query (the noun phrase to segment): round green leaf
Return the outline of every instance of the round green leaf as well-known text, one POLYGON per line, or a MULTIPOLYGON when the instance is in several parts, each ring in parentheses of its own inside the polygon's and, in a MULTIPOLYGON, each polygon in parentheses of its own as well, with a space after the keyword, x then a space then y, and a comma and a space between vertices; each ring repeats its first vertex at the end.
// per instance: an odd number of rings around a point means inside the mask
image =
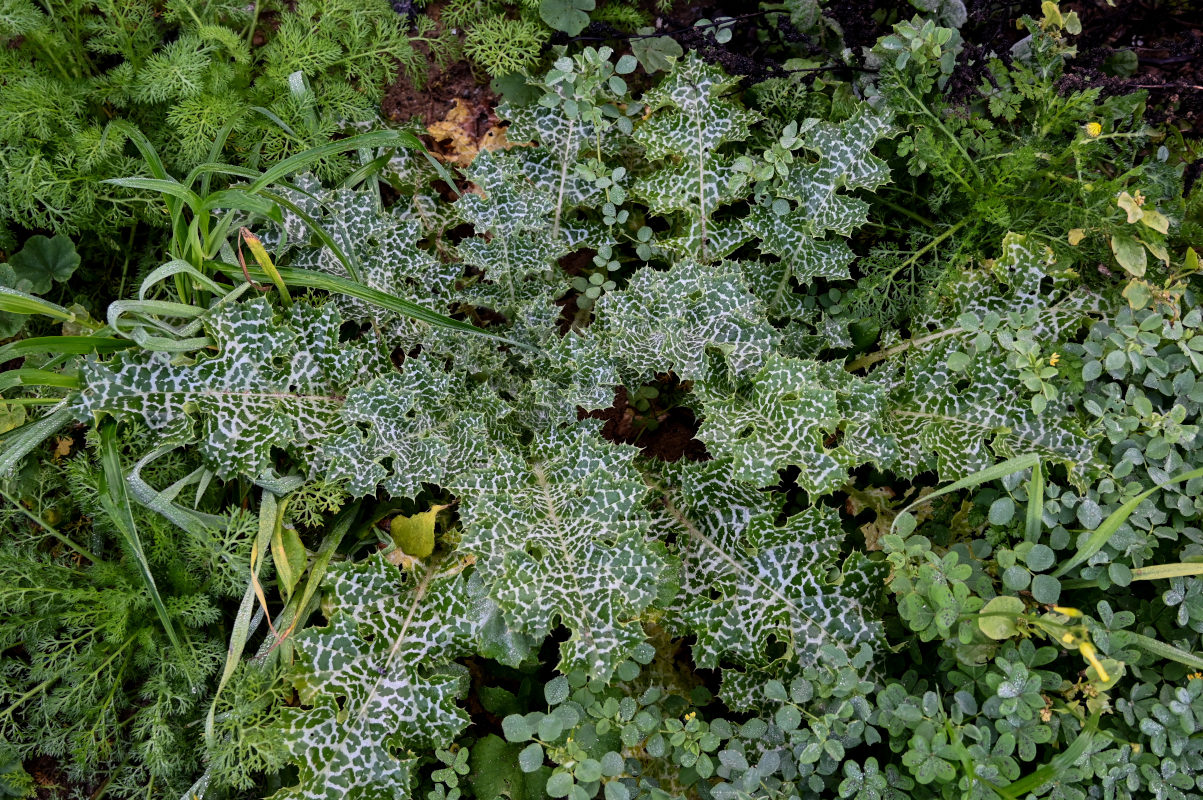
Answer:
POLYGON ((548 779, 545 789, 547 795, 553 798, 567 797, 574 787, 574 781, 572 775, 566 772, 556 772, 548 779))
POLYGON ((1042 544, 1037 544, 1028 551, 1025 561, 1030 569, 1038 572, 1048 570, 1055 562, 1055 554, 1053 550, 1047 546, 1042 544))
POLYGON ((518 714, 511 714, 504 718, 502 722, 503 732, 507 741, 514 742, 520 742, 528 740, 532 737, 533 732, 530 726, 522 715, 518 714))
POLYGON ((1017 629, 1014 616, 1023 613, 1024 609, 1023 601, 1016 597, 1010 596, 1000 596, 994 598, 983 607, 979 613, 978 624, 980 630, 987 636, 996 640, 1003 640, 1009 638, 1017 633, 1017 629))
POLYGON ((544 689, 545 699, 549 706, 556 706, 563 702, 568 698, 570 691, 570 686, 566 677, 561 675, 554 678, 545 685, 544 689))
POLYGON ((575 777, 579 782, 588 783, 600 780, 602 776, 603 772, 601 764, 597 760, 590 758, 586 758, 578 763, 574 770, 575 777))
POLYGON ((994 525, 1001 526, 1008 524, 1013 518, 1015 511, 1015 502, 1008 496, 997 498, 991 505, 988 514, 989 521, 994 525))
POLYGON ((39 295, 48 292, 52 287, 54 281, 65 282, 79 266, 81 260, 72 242, 67 236, 60 234, 50 238, 40 235, 31 236, 25 243, 22 249, 11 256, 8 262, 13 271, 15 283, 11 288, 31 294, 39 295))
POLYGON ((608 777, 614 777, 622 774, 625 770, 625 765, 622 757, 619 753, 612 751, 608 751, 601 757, 600 762, 603 774, 608 777))
POLYGON ((618 781, 612 781, 605 784, 604 794, 606 800, 630 800, 630 795, 629 791, 625 785, 618 781))
POLYGON ((1041 574, 1034 576, 1031 589, 1034 599, 1038 602, 1044 604, 1054 604, 1058 602, 1061 590, 1061 586, 1058 579, 1046 574, 1041 574))
POLYGON ((544 752, 542 747, 538 742, 530 744, 519 753, 518 761, 520 769, 524 772, 529 773, 537 771, 544 763, 544 752))
POLYGON ((801 714, 798 708, 792 705, 785 705, 778 709, 775 715, 775 720, 778 726, 785 731, 791 731, 797 729, 801 723, 801 714))
POLYGON ((589 16, 587 12, 595 10, 595 0, 541 0, 539 7, 540 18, 550 27, 555 30, 562 31, 572 36, 578 35, 589 23, 589 16))

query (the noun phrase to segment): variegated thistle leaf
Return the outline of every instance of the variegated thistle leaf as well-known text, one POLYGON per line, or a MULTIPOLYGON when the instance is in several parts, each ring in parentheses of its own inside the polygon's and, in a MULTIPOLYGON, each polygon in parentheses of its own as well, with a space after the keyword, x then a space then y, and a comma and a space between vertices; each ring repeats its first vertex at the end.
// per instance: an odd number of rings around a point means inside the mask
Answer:
POLYGON ((647 149, 648 158, 663 162, 659 169, 634 183, 634 192, 646 200, 654 214, 684 213, 685 221, 675 236, 660 241, 659 245, 691 258, 706 261, 723 257, 748 238, 737 223, 720 224, 712 220, 721 204, 729 200, 731 180, 738 175, 732 166, 733 159, 716 151, 725 143, 744 140, 759 116, 727 97, 739 80, 725 75, 720 68, 706 63, 691 52, 681 59, 657 86, 647 92, 643 99, 653 116, 634 131, 634 138, 647 149))
POLYGON ((625 374, 634 373, 634 380, 643 381, 658 372, 674 372, 683 380, 705 380, 709 374, 710 354, 721 351, 736 374, 758 368, 774 346, 775 332, 765 321, 759 301, 748 291, 737 266, 728 262, 708 267, 687 260, 664 272, 646 268, 637 272, 625 290, 604 295, 596 305, 596 322, 591 328, 605 343, 625 374))
POLYGON ((577 206, 604 195, 593 183, 580 177, 577 168, 581 155, 581 146, 596 146, 595 131, 592 125, 582 119, 568 117, 559 105, 553 108, 537 103, 520 106, 503 103, 497 110, 498 115, 511 123, 506 135, 510 142, 534 143, 539 146, 514 148, 507 155, 521 163, 523 173, 529 177, 537 187, 548 193, 562 210, 572 206, 577 206))
POLYGON ((466 192, 454 204, 462 220, 473 225, 478 235, 462 240, 456 249, 464 262, 484 273, 485 282, 476 284, 468 294, 469 301, 511 314, 520 308, 530 292, 521 285, 528 276, 551 276, 559 258, 570 250, 564 239, 554 239, 550 234, 555 205, 553 197, 522 172, 520 159, 510 157, 505 153, 482 150, 466 171, 466 176, 479 188, 480 193, 466 192))
POLYGON ((74 410, 81 420, 100 414, 139 419, 163 438, 181 443, 196 441, 201 456, 223 478, 239 475, 257 478, 273 465, 272 448, 291 451, 305 463, 320 441, 343 430, 340 411, 347 388, 370 373, 366 366, 374 362, 363 345, 339 342, 340 318, 332 308, 295 303, 278 322, 271 306, 261 297, 239 304, 220 307, 207 318, 206 328, 214 343, 217 354, 200 356, 192 363, 174 363, 172 354, 148 351, 122 352, 107 361, 88 359, 81 367, 81 391, 74 410))
POLYGON ((460 490, 465 531, 459 549, 476 557, 477 567, 512 627, 536 639, 544 638, 556 624, 564 624, 572 634, 561 646, 561 671, 580 669, 605 680, 645 637, 639 618, 657 594, 668 563, 663 547, 645 538, 648 517, 640 505, 647 489, 632 463, 636 449, 607 443, 596 435, 597 422, 590 420, 567 429, 553 429, 535 436, 528 459, 513 459, 510 464, 481 473, 460 490))
POLYGON ((814 278, 849 279, 848 266, 855 257, 844 238, 866 222, 868 203, 845 192, 856 189, 872 190, 890 180, 888 165, 870 153, 875 143, 890 130, 890 120, 865 106, 845 122, 835 124, 811 120, 803 135, 804 147, 816 154, 817 162, 792 166, 789 176, 777 190, 779 198, 793 201, 792 208, 780 214, 769 204, 755 206, 743 221, 746 230, 756 238, 760 252, 777 256, 778 262, 748 262, 749 281, 772 315, 794 317, 800 312, 792 295, 795 287, 814 278))
MULTIPOLYGON (((317 222, 353 262, 355 274, 351 273, 332 251, 318 242, 303 220, 294 213, 285 211, 284 228, 288 235, 281 243, 285 248, 282 254, 288 265, 355 279, 365 286, 445 312, 454 282, 460 271, 457 266, 442 263, 419 245, 425 233, 419 220, 381 210, 375 193, 353 189, 326 190, 313 178, 303 178, 295 181, 307 194, 297 191, 286 191, 290 198, 317 222)), ((331 300, 347 320, 393 322, 404 319, 380 307, 352 297, 335 294, 331 300)), ((406 319, 401 325, 414 326, 419 325, 406 319)))
POLYGON ((943 342, 926 352, 930 358, 909 363, 904 376, 890 394, 886 428, 896 441, 899 457, 895 467, 903 476, 913 476, 934 466, 942 481, 958 480, 993 464, 996 460, 1035 451, 1048 461, 1066 464, 1073 476, 1093 461, 1094 446, 1058 404, 1051 404, 1042 415, 1033 412, 1027 400, 1014 388, 1022 384, 1018 371, 997 359, 983 361, 964 374, 947 368, 948 356, 956 349, 953 343, 943 342))
POLYGON ((983 320, 991 316, 1006 328, 1025 329, 1051 351, 1089 319, 1088 313, 1098 308, 1098 299, 1054 271, 1052 252, 1045 246, 1013 232, 1004 238, 1001 256, 983 268, 966 268, 942 284, 943 303, 937 315, 917 322, 917 328, 944 320, 958 320, 958 325, 935 330, 890 348, 898 353, 870 375, 869 380, 890 390, 886 421, 899 449, 898 469, 907 476, 936 467, 942 480, 957 480, 1012 455, 1035 452, 1048 460, 1068 466, 1072 480, 1081 480, 1084 468, 1093 463, 1094 447, 1060 401, 1051 402, 1042 414, 1034 413, 1025 395, 1014 388, 1023 385, 1017 368, 1009 364, 996 336, 981 328, 965 327, 965 319, 983 320), (956 352, 972 354, 967 368, 952 370, 949 358, 956 352))
POLYGON ((467 670, 452 661, 475 652, 482 616, 475 607, 460 563, 433 562, 405 576, 379 556, 360 563, 332 567, 328 583, 331 611, 329 627, 305 630, 295 637, 298 659, 293 678, 303 701, 311 707, 285 709, 285 737, 299 771, 299 783, 274 796, 310 800, 408 800, 412 795, 412 773, 418 761, 414 751, 446 746, 468 725, 468 716, 455 702, 467 689, 467 670))
POLYGON ((767 358, 761 370, 743 379, 729 376, 700 384, 695 389, 702 402, 703 423, 697 435, 717 458, 730 459, 733 477, 760 487, 779 483, 778 470, 792 465, 799 469, 797 484, 811 494, 826 494, 838 489, 847 479, 848 468, 870 462, 885 465, 894 460, 895 446, 881 424, 886 391, 849 374, 835 364, 786 358, 775 354, 767 358))
POLYGON ((465 370, 449 371, 421 356, 405 360, 399 374, 390 374, 349 392, 341 415, 350 429, 326 442, 321 451, 327 462, 327 478, 344 480, 349 491, 356 496, 374 493, 379 485, 394 497, 414 497, 425 483, 451 485, 470 470, 488 468, 502 445, 493 434, 506 409, 494 392, 468 389, 465 370))
MULTIPOLYGON (((872 621, 864 603, 872 596, 863 592, 858 577, 834 573, 844 536, 837 510, 818 506, 790 517, 782 527, 774 522, 780 507, 753 486, 734 479, 730 463, 718 460, 700 464, 684 463, 667 468, 660 498, 660 524, 672 531, 681 562, 681 587, 671 620, 677 634, 698 636, 692 655, 698 667, 713 668, 725 663, 769 677, 816 661, 823 646, 851 652, 864 643, 876 644, 881 636, 880 625, 872 621), (784 646, 784 652, 771 652, 771 645, 784 646)), ((737 691, 726 692, 727 676, 724 669, 724 700, 745 708, 752 699, 737 691)), ((860 561, 851 564, 855 573, 860 561)))

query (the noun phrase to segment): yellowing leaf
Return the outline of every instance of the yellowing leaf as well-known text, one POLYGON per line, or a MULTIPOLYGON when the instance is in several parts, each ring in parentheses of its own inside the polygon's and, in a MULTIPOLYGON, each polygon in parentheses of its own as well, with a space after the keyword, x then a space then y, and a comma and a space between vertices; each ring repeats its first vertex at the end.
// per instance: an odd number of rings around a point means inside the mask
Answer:
POLYGON ((4 433, 17 428, 24 424, 26 420, 26 411, 24 405, 10 405, 0 400, 0 433, 4 433))
POLYGON ((1127 223, 1135 223, 1139 221, 1145 212, 1140 206, 1136 199, 1126 191, 1121 193, 1117 199, 1117 205, 1127 213, 1127 223))
POLYGON ((1169 220, 1164 215, 1155 210, 1142 210, 1141 223, 1150 228, 1164 234, 1168 234, 1169 220))
POLYGON ((274 529, 271 541, 272 556, 280 581, 280 587, 283 594, 288 597, 305 571, 307 564, 307 552, 295 528, 288 525, 279 525, 274 529))
POLYGON ((476 119, 483 113, 488 113, 487 109, 470 105, 461 98, 454 98, 454 106, 448 112, 443 120, 434 123, 427 128, 428 132, 439 145, 442 152, 435 151, 434 155, 443 161, 466 166, 471 163, 481 150, 493 151, 513 147, 517 144, 507 141, 505 128, 493 124, 483 135, 476 135, 476 119))
POLYGON ((447 508, 447 505, 435 505, 429 510, 407 517, 398 515, 390 522, 390 533, 395 545, 406 554, 418 558, 426 558, 433 552, 435 541, 435 526, 438 513, 447 508))
POLYGON ((1141 240, 1147 250, 1155 257, 1168 266, 1169 262, 1169 256, 1168 251, 1164 244, 1157 242, 1149 242, 1141 240))
POLYGON ((1024 610, 1024 605, 1021 599, 1011 596, 1000 596, 992 599, 979 611, 978 627, 987 636, 996 640, 1003 640, 1015 635, 1018 631, 1015 621, 1016 615, 1022 614, 1024 610))
POLYGON ((1073 228, 1068 233, 1068 241, 1071 246, 1077 246, 1082 241, 1086 234, 1085 230, 1081 228, 1073 228))

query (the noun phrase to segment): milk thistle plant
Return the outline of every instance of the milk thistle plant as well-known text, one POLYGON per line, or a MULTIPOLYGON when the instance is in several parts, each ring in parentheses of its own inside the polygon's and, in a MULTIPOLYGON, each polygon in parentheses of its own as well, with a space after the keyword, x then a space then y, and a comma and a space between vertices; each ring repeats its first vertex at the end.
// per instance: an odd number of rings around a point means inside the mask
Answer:
MULTIPOLYGON (((562 43, 499 109, 507 141, 459 168, 430 159, 409 132, 365 131, 252 169, 211 163, 183 170, 148 137, 129 133, 143 162, 109 185, 157 197, 171 227, 164 261, 97 321, 23 286, 0 288, 0 311, 21 316, 32 335, 0 345, 8 427, 0 450, 5 536, 0 555, 0 788, 20 797, 52 758, 74 793, 97 796, 629 800, 772 798, 1187 798, 1203 794, 1196 720, 1203 716, 1203 500, 1199 447, 1203 349, 1196 253, 1180 235, 1199 215, 1173 164, 1146 146, 1154 131, 1121 115, 1139 102, 1056 92, 1077 22, 1048 2, 1021 49, 987 64, 993 79, 957 110, 941 94, 961 55, 954 3, 897 25, 874 49, 875 73, 757 90, 691 51, 667 58, 661 75, 615 48, 562 43), (1151 256, 1140 275, 1130 265, 1125 236, 1151 256)), ((543 2, 506 16, 523 20, 563 5, 543 2)), ((789 3, 765 12, 799 20, 805 8, 789 3)))

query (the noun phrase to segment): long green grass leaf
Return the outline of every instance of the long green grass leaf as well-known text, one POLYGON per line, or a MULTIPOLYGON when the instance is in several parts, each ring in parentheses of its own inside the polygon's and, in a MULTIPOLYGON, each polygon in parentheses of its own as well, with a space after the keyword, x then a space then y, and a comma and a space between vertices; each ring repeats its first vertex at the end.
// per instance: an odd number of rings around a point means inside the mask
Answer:
POLYGON ((0 449, 0 475, 6 474, 26 455, 60 429, 71 419, 72 413, 71 409, 64 401, 59 407, 35 421, 26 424, 5 434, 0 449))
MULTIPOLYGON (((907 513, 917 505, 930 501, 940 496, 991 481, 1000 479, 1011 474, 1035 467, 1039 464, 1039 456, 1035 454, 1025 454, 986 468, 934 491, 927 495, 912 502, 899 513, 899 517, 907 513)), ((898 524, 898 517, 894 518, 891 529, 898 524)))
POLYGON ((1042 465, 1038 462, 1033 468, 1028 490, 1029 495, 1025 523, 1025 540, 1031 542, 1038 542, 1043 525, 1044 487, 1044 478, 1042 465))
POLYGON ((1143 501, 1164 487, 1196 478, 1203 477, 1203 467, 1177 476, 1163 484, 1144 491, 1127 501, 1105 519, 1093 533, 1082 544, 1073 557, 1052 573, 1053 577, 1060 577, 1086 561, 1101 550, 1143 501))
POLYGON ((407 131, 385 130, 353 136, 309 149, 277 163, 261 174, 246 190, 250 192, 256 192, 274 183, 285 176, 303 171, 329 156, 344 152, 361 148, 394 147, 423 150, 422 142, 414 134, 407 131))
POLYGON ((100 441, 100 452, 105 478, 106 490, 100 499, 112 523, 118 530, 133 556, 145 587, 169 639, 178 649, 181 643, 158 589, 143 549, 133 516, 125 481, 124 470, 120 462, 117 446, 116 422, 108 420, 99 427, 100 441))
POLYGON ((70 320, 75 318, 75 314, 60 306, 35 296, 6 287, 0 286, 0 311, 23 315, 43 315, 62 321, 70 320))
MULTIPOLYGON (((488 332, 469 323, 456 320, 412 302, 381 291, 364 286, 349 279, 324 273, 294 268, 280 268, 279 273, 286 284, 293 287, 316 289, 351 296, 427 324, 455 331, 481 336, 528 350, 527 346, 488 332)), ((211 263, 235 279, 243 277, 241 267, 215 262, 211 263)), ((264 282, 270 279, 262 270, 248 266, 248 271, 254 280, 264 282)))
POLYGON ((168 195, 184 202, 193 210, 198 210, 202 203, 201 198, 195 193, 182 184, 172 178, 166 180, 154 178, 126 177, 109 179, 102 182, 129 188, 141 189, 168 195))
POLYGON ((133 342, 123 339, 94 336, 51 336, 18 340, 0 347, 0 364, 13 359, 34 354, 49 354, 53 355, 68 354, 73 355, 93 353, 111 353, 134 346, 133 342))
POLYGON ((998 794, 1007 800, 1017 800, 1057 777, 1074 764, 1088 749, 1097 731, 1101 712, 1095 712, 1086 722, 1081 732, 1063 752, 1053 757, 1049 762, 1028 775, 1002 787, 993 787, 998 794))
POLYGON ((1159 580, 1198 575, 1203 575, 1203 563, 1189 563, 1181 562, 1173 564, 1165 564, 1131 569, 1131 578, 1133 581, 1140 580, 1159 580))
POLYGON ((50 386, 66 388, 78 388, 79 384, 78 377, 53 371, 31 368, 20 368, 0 373, 0 392, 19 386, 50 386))
POLYGON ((1122 640, 1132 644, 1152 655, 1174 661, 1198 670, 1203 670, 1203 657, 1141 634, 1125 631, 1122 640))

